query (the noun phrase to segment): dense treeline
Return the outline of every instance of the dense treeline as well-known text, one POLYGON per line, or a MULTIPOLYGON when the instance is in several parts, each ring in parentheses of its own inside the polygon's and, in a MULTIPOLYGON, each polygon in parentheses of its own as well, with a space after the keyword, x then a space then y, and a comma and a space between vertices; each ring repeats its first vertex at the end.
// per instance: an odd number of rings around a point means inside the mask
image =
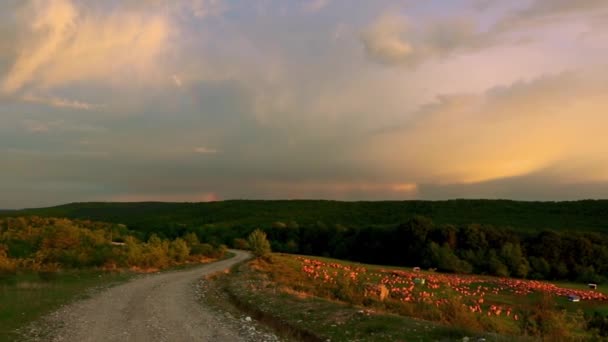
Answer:
POLYGON ((350 202, 320 201, 231 201, 208 203, 88 203, 72 204, 50 208, 12 212, 4 215, 32 215, 36 213, 113 222, 126 224, 141 241, 149 241, 152 237, 173 240, 189 234, 216 247, 224 244, 243 247, 243 239, 256 228, 262 228, 267 234, 275 251, 327 256, 378 264, 431 267, 450 272, 467 272, 538 279, 563 279, 599 282, 608 276, 608 234, 602 232, 608 222, 608 201, 544 202, 523 202, 495 200, 454 200, 450 201, 350 202), (426 214, 429 220, 415 214, 426 214))
POLYGON ((50 218, 28 217, 0 219, 0 275, 13 273, 19 270, 54 271, 63 268, 103 267, 107 269, 120 268, 162 268, 186 262, 199 260, 203 257, 219 257, 223 255, 225 247, 201 243, 195 234, 186 234, 182 237, 170 240, 160 238, 156 235, 151 235, 145 242, 139 239, 123 225, 110 224, 97 222, 50 218))
MULTIPOLYGON (((329 226, 321 223, 308 226, 300 226, 295 223, 276 222, 272 225, 263 229, 267 234, 274 251, 326 256, 369 263, 402 266, 418 266, 437 269, 446 272, 472 273, 535 279, 570 280, 602 283, 608 275, 608 235, 595 232, 560 232, 545 230, 533 233, 476 224, 460 225, 435 224, 429 218, 415 217, 402 224, 389 227, 346 228, 340 225, 329 226)), ((208 228, 200 232, 202 237, 221 243, 231 243, 237 247, 243 243, 239 238, 251 232, 248 228, 230 229, 208 228)))
POLYGON ((308 226, 321 222, 330 225, 340 224, 349 227, 390 227, 406 221, 418 215, 430 218, 438 224, 465 225, 475 223, 500 227, 509 227, 521 231, 537 231, 543 229, 604 231, 608 224, 608 200, 593 200, 566 202, 529 202, 502 200, 398 201, 364 202, 347 202, 308 200, 280 201, 256 201, 236 200, 209 203, 77 203, 48 208, 0 213, 5 216, 30 215, 83 219, 126 224, 131 229, 151 234, 160 233, 169 238, 175 238, 194 227, 222 227, 226 228, 267 226, 276 221, 289 222, 294 221, 303 226, 308 226))

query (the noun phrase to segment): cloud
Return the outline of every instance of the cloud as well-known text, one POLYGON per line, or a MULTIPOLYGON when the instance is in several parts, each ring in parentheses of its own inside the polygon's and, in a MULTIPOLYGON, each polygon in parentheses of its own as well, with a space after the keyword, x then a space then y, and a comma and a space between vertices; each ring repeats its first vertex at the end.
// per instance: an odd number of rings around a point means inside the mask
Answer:
POLYGON ((215 154, 219 153, 219 150, 202 146, 194 149, 194 152, 200 154, 215 154))
POLYGON ((31 94, 25 94, 22 98, 23 101, 31 103, 42 104, 47 105, 52 107, 63 108, 68 108, 82 110, 93 110, 102 106, 76 100, 72 100, 58 97, 50 96, 51 97, 38 96, 31 94))
POLYGON ((409 24, 405 17, 389 13, 379 17, 361 34, 360 38, 368 57, 375 62, 387 65, 396 65, 415 66, 429 59, 445 57, 458 51, 473 49, 488 45, 488 36, 478 30, 474 21, 467 18, 453 18, 436 21, 430 21, 424 24, 416 25, 409 24))
POLYGON ((317 12, 323 9, 329 5, 331 1, 332 0, 306 0, 303 5, 304 10, 307 12, 317 12))
POLYGON ((193 15, 200 18, 218 16, 229 10, 229 6, 222 0, 191 0, 191 7, 193 15))
POLYGON ((213 192, 207 192, 205 193, 174 193, 170 194, 162 193, 152 194, 148 193, 136 194, 131 193, 111 196, 110 198, 104 198, 104 200, 108 200, 114 202, 148 202, 152 201, 167 202, 213 202, 221 200, 217 194, 213 192))
POLYGON ((569 72, 541 77, 527 82, 518 82, 506 87, 496 87, 480 94, 456 94, 439 97, 437 101, 420 109, 414 119, 400 128, 380 133, 372 139, 364 153, 366 162, 392 166, 393 173, 410 175, 410 179, 418 184, 471 184, 505 178, 518 177, 551 167, 561 170, 559 174, 553 173, 553 178, 568 182, 593 181, 606 181, 608 169, 608 141, 602 138, 608 119, 605 114, 608 109, 608 101, 603 95, 608 89, 608 74, 600 68, 590 70, 569 72))
POLYGON ((371 58, 382 63, 389 64, 400 64, 410 62, 413 58, 413 48, 410 42, 406 41, 405 37, 407 26, 404 19, 400 17, 392 15, 385 15, 377 20, 369 29, 362 34, 361 38, 367 53, 371 58))
POLYGON ((43 122, 32 120, 25 120, 22 122, 25 129, 27 131, 31 133, 39 133, 48 132, 50 129, 48 124, 43 122))
POLYGON ((128 12, 98 12, 86 6, 79 7, 70 0, 33 0, 24 8, 21 22, 24 33, 19 45, 18 58, 2 81, 0 90, 5 93, 15 93, 26 87, 46 89, 79 81, 89 81, 127 83, 133 78, 147 77, 160 67, 157 59, 166 49, 170 28, 169 20, 162 15, 138 11, 128 12))
POLYGON ((174 74, 172 77, 172 79, 174 83, 177 87, 182 87, 183 83, 180 77, 174 74))
MULTIPOLYGON (((371 60, 389 66, 416 66, 427 61, 447 57, 451 55, 477 51, 498 46, 518 44, 534 41, 537 37, 545 37, 536 30, 546 26, 557 26, 578 21, 583 25, 593 25, 594 20, 602 22, 604 16, 608 15, 608 2, 601 0, 572 1, 568 0, 535 0, 522 7, 518 8, 509 7, 502 16, 488 24, 476 17, 467 17, 458 13, 441 18, 426 18, 414 21, 402 16, 389 12, 378 17, 361 34, 360 39, 366 53, 371 60), (482 22, 486 28, 480 29, 482 22)), ((502 2, 481 0, 472 5, 480 11, 502 2)))
POLYGON ((608 2, 601 0, 579 0, 575 1, 563 0, 533 0, 528 7, 515 11, 506 18, 508 18, 507 22, 516 23, 531 20, 537 21, 551 17, 557 20, 559 16, 593 12, 597 13, 598 11, 602 12, 608 10, 608 2))
POLYGON ((341 200, 348 200, 365 198, 368 199, 415 199, 418 193, 418 188, 416 184, 408 183, 397 183, 377 182, 332 180, 322 181, 303 181, 297 182, 279 181, 275 180, 273 181, 257 181, 253 190, 257 194, 257 198, 264 198, 307 199, 321 198, 341 200))
POLYGON ((27 119, 22 121, 22 125, 24 129, 28 132, 33 133, 47 133, 52 131, 61 132, 79 132, 86 133, 106 131, 103 127, 88 124, 78 123, 73 123, 67 122, 63 120, 59 120, 44 122, 46 121, 34 120, 27 119))

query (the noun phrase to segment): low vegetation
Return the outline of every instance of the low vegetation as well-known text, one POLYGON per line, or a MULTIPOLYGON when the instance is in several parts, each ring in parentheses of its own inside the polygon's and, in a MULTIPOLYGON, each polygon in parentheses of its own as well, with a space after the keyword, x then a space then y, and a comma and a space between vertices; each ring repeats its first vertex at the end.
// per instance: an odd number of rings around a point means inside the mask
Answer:
POLYGON ((266 257, 271 251, 271 247, 266 234, 262 231, 257 229, 251 233, 248 238, 247 243, 248 248, 249 248, 254 256, 259 258, 262 257, 266 257))
POLYGON ((90 288, 110 284, 127 279, 137 272, 149 272, 172 267, 209 261, 213 258, 223 257, 226 251, 225 246, 216 246, 206 243, 201 243, 195 234, 187 234, 182 237, 171 240, 152 235, 145 241, 140 240, 134 232, 130 231, 123 225, 77 220, 32 217, 0 218, 0 342, 18 340, 15 330, 24 326, 68 301, 79 298, 90 288))
POLYGON ((580 285, 567 283, 555 283, 483 276, 444 274, 434 272, 356 264, 336 260, 280 254, 273 254, 271 258, 255 260, 235 270, 224 283, 225 290, 237 301, 253 312, 259 311, 312 333, 320 339, 339 341, 359 340, 390 341, 419 339, 436 340, 441 337, 483 336, 488 340, 509 340, 578 341, 599 339, 606 334, 605 327, 607 319, 600 313, 608 310, 608 297, 602 288, 597 290, 585 289, 580 285), (567 297, 577 295, 582 302, 569 302, 567 297))
POLYGON ((147 241, 141 241, 124 226, 97 222, 63 219, 30 217, 0 219, 0 277, 6 277, 21 271, 35 271, 41 274, 51 274, 61 269, 99 268, 109 270, 123 268, 138 270, 156 270, 189 262, 195 262, 210 258, 222 257, 226 248, 199 242, 198 237, 192 233, 172 240, 162 239, 155 235, 150 236, 147 241))
MULTIPOLYGON (((133 272, 109 272, 97 270, 64 270, 54 273, 51 277, 33 272, 21 272, 10 277, 0 278, 0 342, 22 341, 17 329, 22 329, 29 323, 58 308, 65 303, 84 298, 98 289, 104 288, 125 281, 133 276, 133 272)), ((39 329, 44 328, 39 325, 39 329)))

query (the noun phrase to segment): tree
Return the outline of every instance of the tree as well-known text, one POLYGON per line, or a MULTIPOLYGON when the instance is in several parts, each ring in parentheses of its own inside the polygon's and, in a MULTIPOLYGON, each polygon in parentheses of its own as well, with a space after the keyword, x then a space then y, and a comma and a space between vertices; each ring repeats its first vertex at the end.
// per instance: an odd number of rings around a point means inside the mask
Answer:
POLYGON ((248 238, 248 243, 253 254, 257 257, 263 257, 267 255, 271 252, 271 247, 266 235, 262 230, 257 229, 251 233, 248 238))

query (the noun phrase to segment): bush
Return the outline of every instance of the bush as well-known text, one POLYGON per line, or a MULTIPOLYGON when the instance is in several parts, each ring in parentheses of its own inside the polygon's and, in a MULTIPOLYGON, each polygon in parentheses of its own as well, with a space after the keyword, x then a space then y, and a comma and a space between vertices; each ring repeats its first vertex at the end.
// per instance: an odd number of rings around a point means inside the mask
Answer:
POLYGON ((191 254, 196 255, 200 255, 208 257, 212 257, 214 253, 214 249, 212 245, 207 243, 203 243, 193 246, 191 249, 191 254))
POLYGON ((247 241, 247 240, 240 238, 235 238, 233 241, 233 247, 237 249, 241 249, 244 250, 249 249, 249 245, 247 241))
POLYGON ((271 253, 271 249, 269 241, 268 241, 266 233, 258 229, 257 229, 251 233, 248 238, 248 243, 253 254, 258 258, 266 256, 271 253))
POLYGON ((8 249, 3 246, 4 245, 0 245, 0 278, 14 274, 16 271, 16 263, 8 257, 6 250, 8 249))
POLYGON ((169 255, 172 260, 179 263, 183 262, 187 259, 190 254, 190 249, 185 241, 179 238, 178 238, 170 243, 169 250, 169 255))
POLYGON ((596 311, 592 317, 588 319, 587 324, 587 329, 593 332, 599 339, 608 337, 608 317, 603 315, 596 311))

